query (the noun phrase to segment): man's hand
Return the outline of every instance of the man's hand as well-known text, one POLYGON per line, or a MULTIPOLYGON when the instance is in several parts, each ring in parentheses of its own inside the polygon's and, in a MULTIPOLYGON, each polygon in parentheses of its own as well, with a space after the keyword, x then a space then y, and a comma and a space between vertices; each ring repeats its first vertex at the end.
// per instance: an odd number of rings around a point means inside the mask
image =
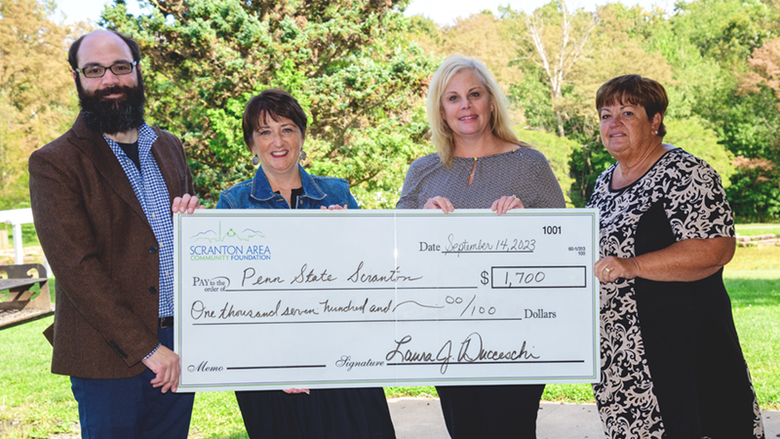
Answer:
POLYGON ((197 196, 192 196, 188 194, 184 194, 182 197, 178 197, 174 198, 171 208, 172 208, 172 213, 185 213, 192 214, 196 209, 203 208, 205 207, 199 205, 199 200, 197 196))
POLYGON ((142 360, 143 364, 153 372, 157 376, 150 381, 154 388, 162 387, 162 393, 166 393, 170 389, 174 392, 177 390, 180 373, 180 359, 178 355, 161 344, 156 351, 148 359, 142 360))

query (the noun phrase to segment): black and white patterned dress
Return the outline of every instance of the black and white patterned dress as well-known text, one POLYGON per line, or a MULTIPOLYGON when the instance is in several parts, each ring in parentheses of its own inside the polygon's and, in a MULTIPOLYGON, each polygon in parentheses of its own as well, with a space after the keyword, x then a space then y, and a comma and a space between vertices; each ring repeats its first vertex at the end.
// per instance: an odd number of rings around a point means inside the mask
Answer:
MULTIPOLYGON (((723 284, 721 270, 709 277, 696 282, 659 282, 642 279, 618 279, 613 283, 601 284, 600 297, 601 334, 601 381, 593 387, 604 429, 610 438, 763 438, 764 434, 758 405, 733 322, 730 300, 723 284)), ((678 148, 667 151, 640 179, 626 187, 616 190, 609 188, 615 164, 600 176, 588 206, 600 209, 600 257, 612 256, 627 258, 659 250, 681 240, 735 236, 731 210, 718 174, 706 162, 678 148)))

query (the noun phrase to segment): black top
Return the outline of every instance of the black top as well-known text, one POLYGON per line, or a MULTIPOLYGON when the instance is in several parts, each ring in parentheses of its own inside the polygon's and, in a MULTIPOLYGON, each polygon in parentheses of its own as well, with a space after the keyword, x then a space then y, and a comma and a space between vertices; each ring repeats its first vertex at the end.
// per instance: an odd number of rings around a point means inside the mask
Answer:
POLYGON ((141 170, 140 164, 139 155, 138 141, 131 143, 121 143, 117 142, 117 143, 127 156, 127 157, 131 159, 136 166, 139 171, 141 170))
MULTIPOLYGON (((304 195, 304 192, 302 187, 298 188, 296 188, 291 190, 290 204, 290 208, 293 209, 297 209, 298 201, 297 201, 300 196, 304 195)), ((280 194, 280 191, 276 191, 273 193, 280 194)))

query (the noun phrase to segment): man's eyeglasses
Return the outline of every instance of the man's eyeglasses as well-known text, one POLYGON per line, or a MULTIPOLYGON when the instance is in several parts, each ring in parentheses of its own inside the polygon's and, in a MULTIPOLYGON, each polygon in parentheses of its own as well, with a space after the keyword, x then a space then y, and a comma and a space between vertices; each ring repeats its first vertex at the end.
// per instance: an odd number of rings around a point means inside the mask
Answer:
POLYGON ((76 68, 75 71, 84 74, 85 77, 90 78, 95 78, 104 77, 106 70, 110 69, 114 75, 123 75, 130 74, 135 66, 137 65, 138 61, 128 62, 122 61, 114 64, 108 67, 97 65, 89 65, 82 68, 76 68))

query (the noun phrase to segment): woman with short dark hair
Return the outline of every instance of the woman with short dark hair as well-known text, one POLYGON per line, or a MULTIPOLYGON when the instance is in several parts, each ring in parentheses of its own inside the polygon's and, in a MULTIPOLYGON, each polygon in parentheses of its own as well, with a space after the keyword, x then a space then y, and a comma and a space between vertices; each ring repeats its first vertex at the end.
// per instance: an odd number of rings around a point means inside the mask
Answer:
MULTIPOLYGON (((305 113, 295 98, 288 93, 277 89, 269 89, 250 99, 246 107, 242 123, 245 143, 254 154, 253 164, 261 164, 254 178, 238 184, 221 193, 216 209, 329 209, 358 208, 345 179, 310 175, 298 163, 303 149, 307 120, 305 113)), ((384 393, 382 388, 351 388, 347 389, 291 389, 283 391, 235 391, 236 397, 250 438, 309 439, 387 439, 396 438, 384 393)))
POLYGON ((723 266, 733 257, 735 245, 733 216, 718 174, 705 161, 662 141, 666 131, 663 120, 668 103, 666 92, 660 83, 634 74, 611 79, 601 86, 595 99, 600 118, 600 131, 603 144, 617 162, 599 176, 588 206, 600 210, 600 259, 594 264, 594 273, 600 281, 601 348, 601 381, 594 385, 595 397, 606 433, 611 438, 764 438, 759 409, 731 315, 731 304, 722 279, 723 266))

